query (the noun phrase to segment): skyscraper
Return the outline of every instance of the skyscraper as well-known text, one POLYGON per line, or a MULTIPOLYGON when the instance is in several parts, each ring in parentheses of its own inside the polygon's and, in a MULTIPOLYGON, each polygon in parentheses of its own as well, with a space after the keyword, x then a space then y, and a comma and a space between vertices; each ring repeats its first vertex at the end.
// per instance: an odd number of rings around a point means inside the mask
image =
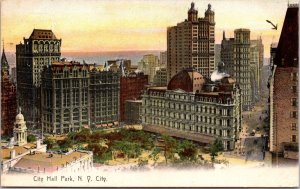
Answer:
POLYGON ((209 77, 214 70, 215 66, 214 56, 215 46, 215 28, 214 13, 211 8, 211 5, 209 4, 207 9, 203 18, 198 18, 198 12, 195 8, 195 4, 191 2, 191 6, 188 12, 188 18, 183 22, 177 24, 177 26, 169 27, 167 29, 167 63, 168 81, 175 75, 180 71, 185 68, 193 68, 198 70, 205 77, 209 77))
POLYGON ((250 30, 248 29, 236 29, 234 32, 234 76, 236 80, 240 87, 241 91, 243 110, 250 110, 252 105, 253 105, 253 101, 252 96, 253 96, 251 82, 250 61, 250 30))
POLYGON ((27 121, 28 128, 32 129, 32 126, 39 125, 40 117, 40 95, 41 73, 43 69, 44 65, 50 65, 54 61, 59 61, 61 54, 60 50, 61 44, 61 39, 57 39, 53 32, 50 30, 34 29, 32 33, 28 39, 24 38, 24 43, 16 44, 16 58, 17 80, 17 85, 18 105, 23 109, 24 116, 27 121))
POLYGON ((79 131, 83 127, 89 125, 89 109, 90 105, 89 96, 89 67, 76 62, 53 62, 51 66, 46 66, 42 73, 41 96, 41 119, 43 126, 43 131, 47 133, 67 133, 73 131, 79 131))
POLYGON ((234 76, 234 45, 233 47, 234 42, 234 38, 230 38, 226 39, 225 32, 224 30, 223 33, 223 37, 221 45, 221 61, 224 62, 225 70, 225 72, 232 76, 234 76))
POLYGON ((264 58, 264 46, 262 42, 262 38, 260 37, 259 39, 253 40, 250 41, 250 64, 252 67, 254 71, 255 88, 254 89, 253 94, 257 94, 256 95, 257 98, 254 100, 258 100, 260 96, 262 88, 262 83, 261 85, 262 79, 262 70, 264 58))

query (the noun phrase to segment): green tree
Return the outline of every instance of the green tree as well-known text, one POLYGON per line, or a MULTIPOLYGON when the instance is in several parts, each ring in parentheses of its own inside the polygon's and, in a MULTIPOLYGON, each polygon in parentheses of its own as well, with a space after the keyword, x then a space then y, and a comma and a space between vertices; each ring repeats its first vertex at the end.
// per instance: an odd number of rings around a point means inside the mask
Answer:
POLYGON ((196 160, 197 158, 197 150, 196 145, 192 142, 188 140, 183 140, 179 145, 178 149, 179 148, 178 152, 179 150, 179 155, 182 160, 196 160))
POLYGON ((50 149, 54 148, 55 144, 56 146, 57 144, 55 140, 50 138, 46 138, 43 142, 45 144, 46 144, 48 149, 50 149))
POLYGON ((164 140, 164 145, 163 147, 164 155, 166 163, 166 164, 168 163, 168 159, 172 158, 174 153, 176 152, 177 142, 174 138, 167 135, 162 135, 162 139, 164 140))
POLYGON ((35 135, 30 134, 30 135, 27 136, 27 141, 30 143, 35 142, 37 140, 35 135))
POLYGON ((87 142, 91 140, 91 130, 89 129, 85 128, 83 129, 79 132, 74 135, 76 136, 72 136, 71 134, 72 139, 73 139, 80 142, 87 142))
POLYGON ((215 157, 218 156, 218 152, 222 151, 224 149, 223 146, 222 141, 218 139, 216 139, 212 145, 210 147, 209 152, 210 150, 211 161, 213 162, 215 161, 215 157))
POLYGON ((66 150, 70 148, 73 148, 73 144, 74 144, 73 140, 69 138, 66 138, 66 139, 59 141, 58 142, 59 147, 63 150, 66 150))
POLYGON ((122 151, 126 156, 128 161, 129 161, 130 157, 138 157, 141 153, 141 148, 140 144, 123 140, 121 141, 115 141, 113 145, 113 148, 116 150, 122 151))

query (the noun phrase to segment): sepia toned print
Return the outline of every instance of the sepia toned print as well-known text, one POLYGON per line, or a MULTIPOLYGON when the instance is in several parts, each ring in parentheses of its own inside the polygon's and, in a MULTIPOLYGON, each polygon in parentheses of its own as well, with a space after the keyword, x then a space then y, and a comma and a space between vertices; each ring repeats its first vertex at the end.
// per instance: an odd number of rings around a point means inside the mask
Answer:
POLYGON ((90 0, 86 1, 30 0, 1 0, 1 9, 1 186, 6 187, 164 187, 299 187, 298 65, 299 43, 299 3, 290 1, 248 1, 210 0, 189 2, 181 0, 144 1, 132 0, 126 1, 90 0))

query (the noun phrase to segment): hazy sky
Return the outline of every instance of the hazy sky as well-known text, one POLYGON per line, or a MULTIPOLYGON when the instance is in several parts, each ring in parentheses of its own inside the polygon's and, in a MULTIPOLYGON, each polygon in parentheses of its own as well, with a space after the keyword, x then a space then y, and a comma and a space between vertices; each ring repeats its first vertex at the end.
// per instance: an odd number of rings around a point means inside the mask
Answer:
MULTIPOLYGON (((62 51, 90 51, 88 52, 101 51, 138 50, 166 50, 166 30, 168 26, 173 26, 187 18, 187 11, 192 1, 184 0, 2 0, 1 11, 1 38, 5 40, 5 47, 7 51, 15 51, 15 45, 22 41, 23 43, 23 37, 28 38, 34 28, 39 29, 52 29, 56 36, 62 39, 62 51)), ((269 58, 269 49, 270 43, 278 41, 287 7, 288 0, 195 0, 195 6, 198 10, 198 16, 202 18, 209 2, 215 12, 216 32, 216 43, 220 43, 222 38, 222 31, 225 30, 227 37, 233 37, 233 30, 237 28, 249 28, 251 31, 251 38, 255 39, 261 34, 265 47, 265 55, 269 58), (267 19, 278 24, 278 30, 271 30, 272 26, 264 20, 267 19)))

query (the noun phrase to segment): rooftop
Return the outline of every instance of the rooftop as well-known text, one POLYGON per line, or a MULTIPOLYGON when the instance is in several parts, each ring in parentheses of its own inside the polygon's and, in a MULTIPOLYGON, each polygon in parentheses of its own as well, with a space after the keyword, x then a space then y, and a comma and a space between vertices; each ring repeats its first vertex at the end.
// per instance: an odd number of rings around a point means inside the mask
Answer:
POLYGON ((204 77, 197 71, 190 68, 191 69, 185 69, 181 71, 171 78, 171 79, 168 84, 168 90, 174 90, 179 89, 183 90, 187 92, 192 92, 201 91, 202 88, 205 81, 204 77))
POLYGON ((30 39, 57 39, 53 32, 51 31, 53 30, 38 29, 34 29, 32 33, 29 38, 30 39))
POLYGON ((298 67, 298 53, 299 47, 298 38, 299 40, 298 33, 298 14, 299 10, 298 6, 289 6, 287 10, 284 22, 279 41, 276 51, 276 55, 274 59, 274 64, 280 67, 298 67))
POLYGON ((34 154, 29 155, 31 154, 26 155, 13 167, 18 168, 37 170, 48 172, 52 172, 58 170, 58 169, 79 159, 84 156, 88 155, 89 152, 78 151, 74 151, 67 155, 63 154, 52 154, 51 158, 49 153, 37 152, 34 154))
POLYGON ((9 159, 10 159, 10 152, 14 150, 15 150, 15 156, 20 155, 27 152, 31 149, 33 149, 37 146, 34 144, 28 143, 28 144, 21 146, 14 146, 14 147, 10 149, 10 148, 1 147, 1 155, 2 159, 6 160, 9 159))

